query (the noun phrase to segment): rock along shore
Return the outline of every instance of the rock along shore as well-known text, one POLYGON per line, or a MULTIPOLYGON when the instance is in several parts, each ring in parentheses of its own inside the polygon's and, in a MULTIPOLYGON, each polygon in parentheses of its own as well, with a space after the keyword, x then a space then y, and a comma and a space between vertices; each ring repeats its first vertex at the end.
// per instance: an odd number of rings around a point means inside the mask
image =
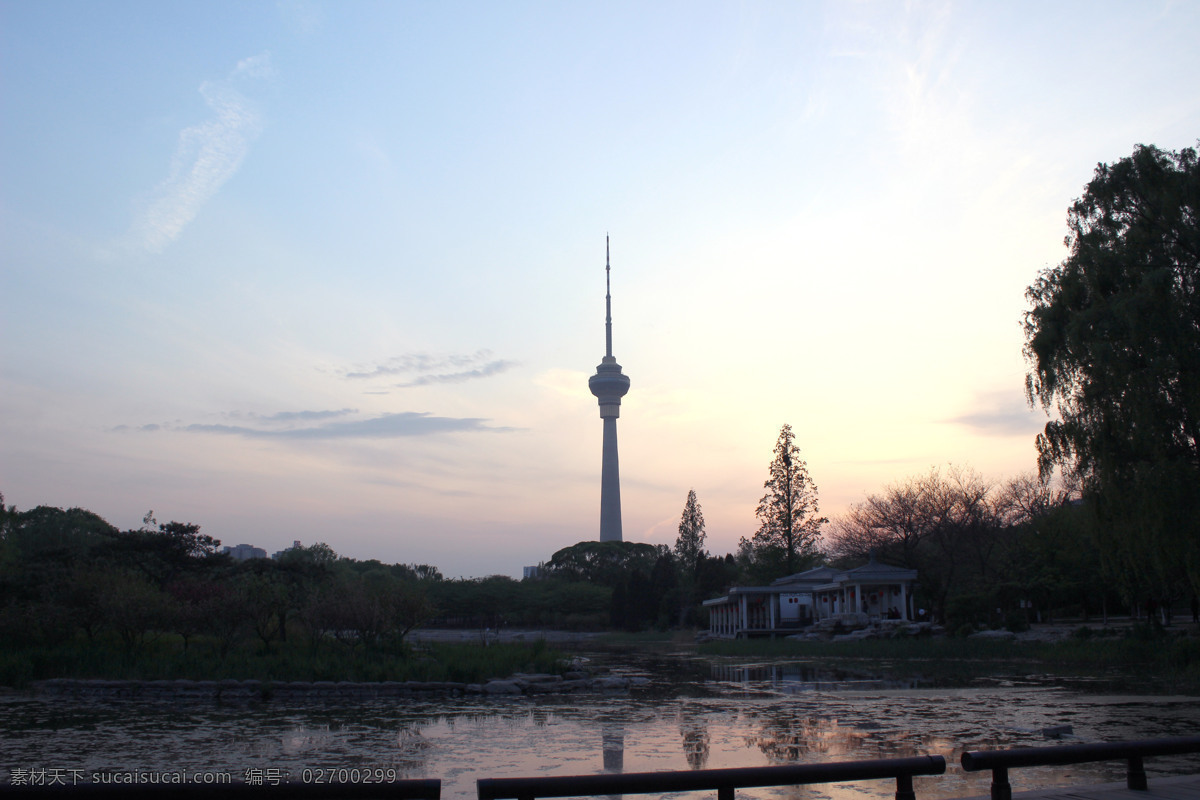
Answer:
POLYGON ((584 673, 572 672, 563 675, 535 674, 517 674, 505 679, 495 679, 482 683, 399 681, 369 682, 333 681, 302 681, 274 682, 255 680, 150 680, 51 679, 32 682, 31 689, 36 694, 46 696, 101 699, 132 698, 142 699, 297 700, 322 699, 351 699, 360 700, 438 696, 502 696, 621 692, 646 681, 642 678, 630 678, 610 675, 590 676, 584 673))

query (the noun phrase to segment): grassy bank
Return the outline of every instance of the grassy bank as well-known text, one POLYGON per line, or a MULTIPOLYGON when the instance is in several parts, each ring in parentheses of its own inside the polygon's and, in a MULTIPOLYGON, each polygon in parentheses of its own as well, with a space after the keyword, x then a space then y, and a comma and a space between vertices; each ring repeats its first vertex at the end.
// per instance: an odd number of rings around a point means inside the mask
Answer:
POLYGON ((965 638, 873 639, 850 642, 807 642, 787 640, 723 640, 697 645, 700 655, 742 658, 780 658, 817 659, 830 663, 886 665, 904 671, 923 671, 943 674, 989 676, 1001 665, 1009 672, 1044 672, 1078 675, 1124 675, 1154 682, 1177 691, 1200 692, 1200 640, 1189 636, 1171 635, 1152 631, 1134 631, 1123 637, 1096 637, 1085 633, 1055 642, 996 641, 965 638))
POLYGON ((178 679, 204 680, 255 679, 266 681, 434 681, 479 682, 520 672, 559 673, 564 670, 562 653, 547 646, 545 642, 495 644, 485 647, 476 644, 434 643, 369 650, 343 648, 339 645, 314 649, 303 643, 278 644, 269 651, 253 648, 240 649, 219 658, 214 649, 195 642, 186 651, 166 636, 133 655, 108 642, 68 642, 56 646, 12 649, 0 654, 0 686, 21 688, 36 680, 54 678, 141 680, 178 679))
POLYGON ((638 632, 610 631, 593 638, 588 644, 603 649, 631 649, 660 650, 676 648, 684 648, 689 649, 695 646, 695 632, 691 630, 652 630, 638 632))

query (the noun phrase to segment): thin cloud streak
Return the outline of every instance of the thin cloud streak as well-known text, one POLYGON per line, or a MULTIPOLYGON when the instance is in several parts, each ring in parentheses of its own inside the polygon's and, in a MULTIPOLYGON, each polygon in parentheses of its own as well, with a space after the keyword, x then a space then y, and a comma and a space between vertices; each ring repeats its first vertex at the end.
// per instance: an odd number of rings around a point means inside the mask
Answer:
POLYGON ((132 226, 131 236, 137 245, 152 253, 160 253, 178 237, 199 211, 238 170, 250 147, 261 131, 262 123, 254 105, 233 86, 241 78, 259 78, 271 74, 269 55, 264 54, 240 61, 227 80, 216 82, 204 82, 198 90, 217 117, 204 123, 184 129, 181 133, 168 178, 155 189, 152 199, 132 226))
POLYGON ((346 378, 356 380, 378 378, 410 373, 429 373, 443 370, 467 367, 486 361, 492 356, 492 352, 486 349, 482 349, 470 354, 436 355, 422 352, 408 353, 393 357, 381 364, 372 368, 345 373, 346 378))
POLYGON ((484 418, 456 418, 433 416, 427 412, 402 412, 361 420, 335 422, 317 426, 283 429, 259 429, 243 426, 216 424, 191 424, 178 429, 189 433, 208 433, 266 439, 296 439, 300 440, 362 438, 392 438, 462 432, 512 432, 514 428, 489 426, 484 418))
POLYGON ((471 370, 454 373, 425 375, 405 383, 396 384, 396 388, 407 388, 435 384, 458 383, 473 379, 483 378, 503 372, 517 363, 505 360, 497 360, 486 364, 481 367, 471 370))
POLYGON ((944 420, 949 423, 966 426, 978 434, 988 436, 1011 437, 1015 436, 1026 437, 1041 430, 1044 424, 1044 416, 1014 401, 1010 392, 985 392, 978 394, 975 404, 976 410, 944 420))
POLYGON ((459 383, 494 376, 516 366, 518 362, 505 359, 492 359, 492 352, 485 348, 470 354, 437 355, 421 352, 408 353, 393 357, 374 367, 344 372, 344 377, 351 380, 370 380, 417 373, 411 380, 391 384, 391 388, 411 388, 431 385, 459 383))
POLYGON ((278 412, 261 418, 268 421, 286 422, 299 420, 308 421, 327 419, 357 413, 357 409, 344 408, 339 410, 308 410, 292 412, 278 412))

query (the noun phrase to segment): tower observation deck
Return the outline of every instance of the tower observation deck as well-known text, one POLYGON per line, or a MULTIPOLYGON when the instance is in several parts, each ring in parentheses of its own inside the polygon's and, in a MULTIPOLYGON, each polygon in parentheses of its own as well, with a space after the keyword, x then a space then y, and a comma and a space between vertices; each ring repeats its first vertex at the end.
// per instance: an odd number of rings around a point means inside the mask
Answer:
POLYGON ((600 531, 600 541, 623 541, 622 528, 616 421, 619 416, 621 398, 629 391, 630 381, 612 355, 612 333, 609 248, 606 236, 606 354, 588 382, 591 393, 597 397, 603 425, 600 531))

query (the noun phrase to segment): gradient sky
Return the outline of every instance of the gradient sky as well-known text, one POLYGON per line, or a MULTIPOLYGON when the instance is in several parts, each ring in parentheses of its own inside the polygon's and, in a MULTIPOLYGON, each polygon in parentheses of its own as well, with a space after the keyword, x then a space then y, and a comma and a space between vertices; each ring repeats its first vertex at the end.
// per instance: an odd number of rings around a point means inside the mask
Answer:
POLYGON ((512 574, 598 532, 602 424, 586 381, 604 353, 604 235, 611 234, 615 355, 633 381, 618 421, 626 540, 672 544, 688 489, 698 492, 712 551, 724 554, 756 529, 754 514, 780 425, 791 424, 830 517, 888 484, 951 462, 1000 480, 1035 468, 1034 436, 1046 419, 1023 401, 1022 294, 1040 270, 1064 259, 1065 212, 1100 162, 1126 157, 1138 142, 1178 150, 1200 135, 1200 2, 632 2, 0 2, 0 488, 8 504, 88 507, 121 528, 138 527, 144 514, 196 523, 224 543, 266 547, 323 541, 345 556, 437 564, 448 577, 512 574))

